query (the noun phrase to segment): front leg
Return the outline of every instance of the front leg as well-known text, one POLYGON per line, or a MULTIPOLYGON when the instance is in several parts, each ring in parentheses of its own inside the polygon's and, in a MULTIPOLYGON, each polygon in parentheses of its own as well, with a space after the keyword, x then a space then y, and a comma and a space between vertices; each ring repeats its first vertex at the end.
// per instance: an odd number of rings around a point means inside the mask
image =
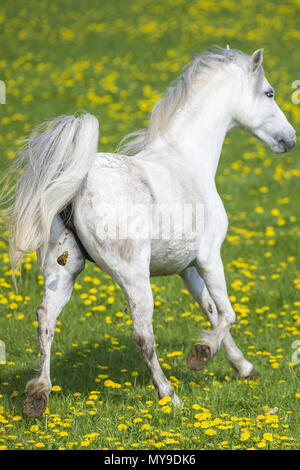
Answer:
MULTIPOLYGON (((218 326, 218 313, 214 302, 210 296, 205 284, 195 267, 188 267, 182 274, 182 279, 186 287, 194 299, 200 306, 202 310, 206 315, 214 330, 218 326)), ((247 361, 242 353, 235 343, 230 333, 227 333, 223 340, 228 357, 229 362, 242 378, 257 376, 258 374, 251 363, 247 361)), ((188 358, 188 363, 190 367, 200 371, 203 368, 210 356, 210 350, 207 354, 206 346, 199 343, 194 346, 193 351, 188 358)))
POLYGON ((203 330, 200 342, 203 346, 208 346, 210 357, 214 356, 218 351, 224 339, 229 332, 231 327, 235 320, 235 314, 228 297, 223 265, 220 252, 222 244, 226 236, 228 225, 228 218, 224 206, 220 197, 215 188, 207 197, 204 215, 204 229, 195 262, 195 266, 204 281, 209 294, 213 301, 218 311, 218 320, 215 324, 212 332, 203 330))
POLYGON ((201 336, 200 343, 209 347, 211 357, 217 353, 224 339, 229 332, 233 323, 234 323, 236 316, 228 297, 226 284, 223 266, 220 254, 216 254, 213 258, 208 260, 204 264, 201 260, 197 259, 197 269, 203 278, 208 291, 216 306, 219 315, 218 322, 212 331, 204 331, 201 336))

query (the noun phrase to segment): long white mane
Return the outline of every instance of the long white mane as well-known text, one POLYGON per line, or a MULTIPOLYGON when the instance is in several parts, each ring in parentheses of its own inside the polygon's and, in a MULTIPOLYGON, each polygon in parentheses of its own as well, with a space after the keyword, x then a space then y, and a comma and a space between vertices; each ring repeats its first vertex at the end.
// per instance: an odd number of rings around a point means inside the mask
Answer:
POLYGON ((186 66, 182 74, 168 89, 164 97, 156 103, 151 114, 148 127, 144 129, 128 134, 120 143, 117 149, 117 152, 129 155, 134 155, 140 152, 160 134, 165 131, 175 112, 185 104, 195 84, 201 80, 206 82, 212 74, 219 70, 228 64, 234 62, 238 64, 242 67, 249 67, 250 57, 238 50, 226 48, 226 49, 215 46, 202 53, 196 55, 193 61, 186 66))

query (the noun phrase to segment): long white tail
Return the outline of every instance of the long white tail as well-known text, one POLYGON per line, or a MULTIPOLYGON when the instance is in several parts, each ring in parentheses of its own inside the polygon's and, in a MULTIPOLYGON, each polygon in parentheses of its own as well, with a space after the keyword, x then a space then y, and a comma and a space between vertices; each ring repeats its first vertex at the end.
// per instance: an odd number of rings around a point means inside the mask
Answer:
POLYGON ((18 177, 13 201, 8 211, 9 215, 9 232, 10 256, 13 272, 18 267, 24 254, 40 249, 42 261, 44 260, 49 240, 51 227, 54 217, 58 214, 73 200, 90 168, 97 150, 99 126, 96 118, 88 113, 84 113, 78 116, 60 116, 39 126, 33 131, 28 140, 25 148, 17 163, 18 168, 24 168, 23 174, 18 177))

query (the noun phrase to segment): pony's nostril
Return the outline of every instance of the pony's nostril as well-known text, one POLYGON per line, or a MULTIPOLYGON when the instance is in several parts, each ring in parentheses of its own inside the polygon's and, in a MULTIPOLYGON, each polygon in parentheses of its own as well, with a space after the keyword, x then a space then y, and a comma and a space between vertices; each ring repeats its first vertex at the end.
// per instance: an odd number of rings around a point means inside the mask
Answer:
POLYGON ((279 142, 283 147, 285 152, 287 152, 291 150, 295 147, 296 141, 296 139, 287 140, 281 139, 280 138, 279 142))
POLYGON ((280 141, 279 139, 279 144, 283 146, 281 147, 283 147, 285 152, 287 152, 287 149, 285 141, 282 139, 280 141))

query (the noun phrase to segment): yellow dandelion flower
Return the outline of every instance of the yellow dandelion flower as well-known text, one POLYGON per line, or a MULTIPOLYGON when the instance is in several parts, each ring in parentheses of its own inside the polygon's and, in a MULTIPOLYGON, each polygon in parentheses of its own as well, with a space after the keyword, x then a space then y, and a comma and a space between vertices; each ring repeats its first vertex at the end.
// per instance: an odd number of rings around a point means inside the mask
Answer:
POLYGON ((113 382, 112 380, 108 379, 104 381, 104 386, 107 387, 116 388, 120 388, 121 386, 121 384, 113 382))
POLYGON ((171 401, 171 397, 170 396, 167 396, 163 397, 163 398, 159 400, 159 405, 163 406, 167 404, 167 403, 171 401))
POLYGON ((169 413, 171 412, 171 408, 169 406, 165 405, 166 406, 162 406, 161 411, 163 411, 165 413, 169 413))
POLYGON ((89 441, 82 441, 80 445, 83 447, 87 447, 90 443, 89 441))
POLYGON ((196 410, 199 410, 201 408, 198 404, 194 404, 193 406, 192 404, 192 408, 196 410))
POLYGON ((125 424, 124 423, 120 424, 117 426, 117 429, 120 431, 125 430, 129 427, 125 424))
POLYGON ((146 423, 147 424, 143 424, 140 429, 141 429, 141 431, 147 430, 151 429, 151 425, 146 423))
POLYGON ((210 436, 215 435, 216 433, 216 431, 215 430, 210 428, 211 429, 207 429, 205 432, 205 434, 209 435, 210 436))
POLYGON ((241 439, 241 441, 245 441, 249 439, 250 437, 250 433, 247 431, 245 431, 241 433, 240 441, 241 439))

